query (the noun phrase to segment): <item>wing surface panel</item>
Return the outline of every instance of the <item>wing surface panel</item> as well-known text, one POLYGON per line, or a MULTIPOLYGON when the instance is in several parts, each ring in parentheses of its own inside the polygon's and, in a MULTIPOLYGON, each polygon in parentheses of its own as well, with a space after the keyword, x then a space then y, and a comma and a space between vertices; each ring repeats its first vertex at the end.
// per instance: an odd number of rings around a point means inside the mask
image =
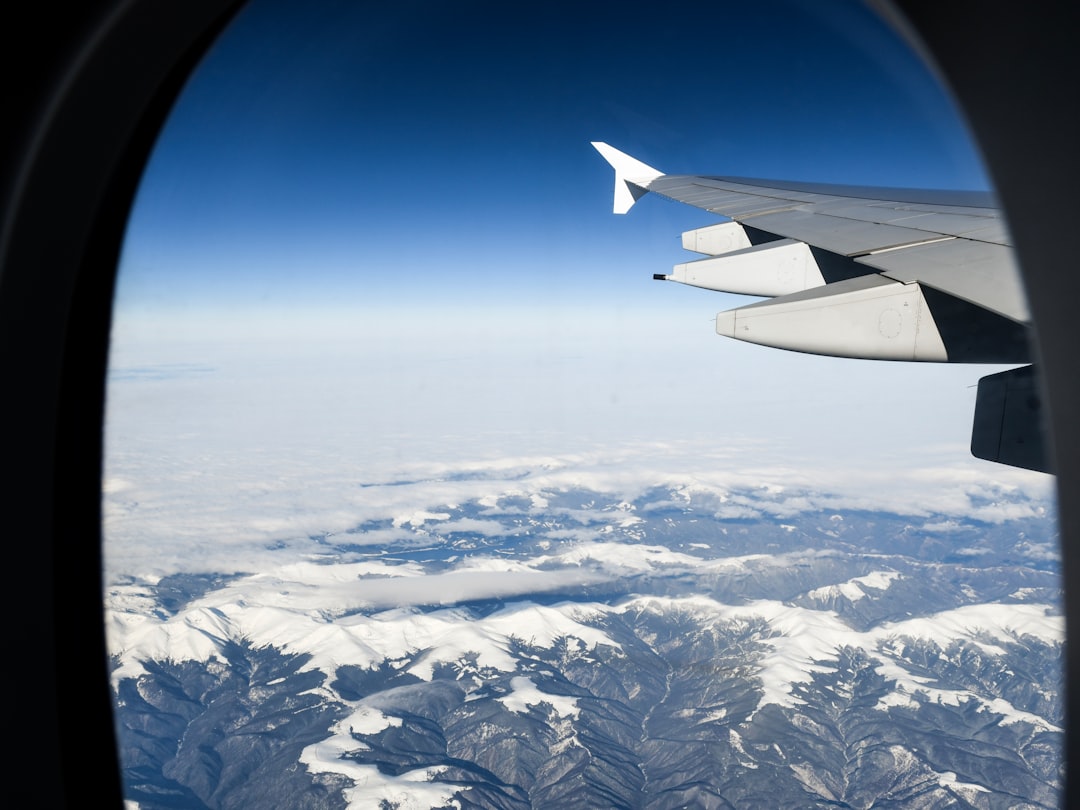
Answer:
POLYGON ((921 211, 876 204, 870 205, 864 204, 854 205, 825 205, 815 206, 814 211, 833 216, 893 225, 945 235, 949 235, 1007 244, 1007 233, 999 219, 985 214, 975 215, 952 212, 936 212, 921 211))
MULTIPOLYGON (((723 182, 717 179, 692 176, 663 176, 648 184, 648 190, 671 199, 740 221, 767 213, 797 211, 814 216, 829 216, 882 225, 893 225, 932 234, 966 237, 1008 245, 1008 234, 995 209, 955 206, 921 205, 885 200, 843 197, 723 182)), ((778 233, 788 238, 802 238, 793 233, 778 233)), ((912 243, 925 241, 926 236, 910 239, 912 243)), ((765 230, 770 229, 756 222, 749 223, 765 230)))
POLYGON ((747 225, 786 237, 798 239, 807 243, 844 256, 859 256, 877 250, 922 243, 927 240, 927 232, 908 228, 816 213, 803 210, 796 210, 762 214, 748 219, 747 225))
POLYGON ((872 201, 886 201, 920 206, 927 205, 962 207, 995 211, 999 208, 993 194, 983 191, 961 191, 953 190, 874 187, 794 181, 765 180, 758 178, 708 176, 699 176, 702 180, 768 189, 784 194, 799 193, 835 198, 862 199, 872 201))
POLYGON ((1021 323, 1029 323, 1030 315, 1012 250, 1002 245, 962 239, 951 239, 938 242, 856 258, 857 262, 871 266, 891 278, 905 283, 920 282, 1021 323))
POLYGON ((903 189, 875 189, 831 185, 766 181, 691 175, 666 175, 604 144, 600 150, 609 161, 620 161, 627 185, 706 210, 776 237, 799 240, 817 249, 855 260, 870 272, 883 272, 904 283, 920 282, 1026 325, 1030 317, 1008 235, 998 210, 990 206, 993 197, 985 193, 903 189), (626 178, 632 166, 638 179, 626 178))

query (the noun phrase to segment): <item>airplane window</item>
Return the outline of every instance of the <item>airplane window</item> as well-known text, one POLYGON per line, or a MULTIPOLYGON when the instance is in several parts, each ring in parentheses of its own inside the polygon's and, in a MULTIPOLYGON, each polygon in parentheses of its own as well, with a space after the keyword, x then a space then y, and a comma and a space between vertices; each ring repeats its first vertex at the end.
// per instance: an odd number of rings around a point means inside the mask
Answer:
MULTIPOLYGON (((717 337, 716 313, 786 294, 813 301, 817 287, 744 296, 652 280, 715 250, 686 252, 731 216, 667 202, 681 194, 639 173, 774 179, 769 203, 745 221, 732 250, 773 257, 790 242, 832 283, 908 296, 876 321, 876 341, 902 331, 907 306, 932 312, 943 352, 979 337, 1024 334, 1008 314, 981 315, 968 290, 877 275, 890 253, 967 240, 990 186, 951 101, 908 48, 859 2, 818 6, 785 0, 745 8, 686 2, 647 14, 604 3, 573 11, 416 3, 387 8, 256 0, 238 15, 188 82, 144 174, 124 244, 115 302, 107 401, 104 524, 111 675, 126 799, 137 807, 872 806, 875 802, 1054 806, 1061 796, 1064 716, 1060 563, 1050 475, 972 458, 969 449, 978 380, 1022 361, 995 354, 990 364, 886 362, 792 352, 717 337), (826 250, 785 232, 809 183, 911 190, 881 223, 908 241, 826 250), (589 142, 617 148, 615 192, 639 198, 623 216, 611 214, 613 169, 589 142), (930 217, 959 235, 912 238, 930 217)), ((832 190, 829 234, 863 239, 865 198, 832 190)), ((720 206, 766 181, 699 181, 687 195, 720 206)), ((979 243, 1008 245, 1004 227, 979 243)))

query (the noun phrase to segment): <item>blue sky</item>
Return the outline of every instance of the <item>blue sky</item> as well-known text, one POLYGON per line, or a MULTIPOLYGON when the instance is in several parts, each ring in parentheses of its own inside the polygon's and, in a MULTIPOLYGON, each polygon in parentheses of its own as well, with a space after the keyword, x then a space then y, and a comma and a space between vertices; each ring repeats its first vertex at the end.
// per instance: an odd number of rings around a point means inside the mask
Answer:
POLYGON ((588 142, 603 139, 665 171, 914 187, 985 188, 987 182, 955 112, 928 73, 860 3, 674 3, 663 8, 619 3, 570 5, 320 3, 317 12, 300 12, 301 4, 270 0, 249 5, 209 55, 174 111, 143 182, 122 265, 120 309, 213 308, 213 298, 233 310, 398 304, 404 286, 411 306, 484 303, 512 307, 603 296, 641 305, 680 293, 644 283, 681 257, 678 231, 714 220, 706 214, 654 200, 625 219, 610 215, 611 175, 588 142))

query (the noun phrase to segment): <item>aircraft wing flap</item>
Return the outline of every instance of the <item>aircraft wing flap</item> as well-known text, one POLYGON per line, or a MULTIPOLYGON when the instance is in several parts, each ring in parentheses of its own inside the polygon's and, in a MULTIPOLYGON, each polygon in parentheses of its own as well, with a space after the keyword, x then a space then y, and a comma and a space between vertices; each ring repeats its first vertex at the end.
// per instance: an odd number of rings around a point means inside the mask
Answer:
POLYGON ((915 213, 950 214, 977 217, 989 220, 1001 220, 997 209, 973 206, 947 205, 932 203, 918 203, 884 200, 867 200, 872 207, 881 207, 890 208, 900 211, 915 213))
POLYGON ((855 261, 874 268, 890 278, 906 283, 919 282, 1000 314, 1020 323, 1029 323, 1030 315, 1017 266, 1011 249, 1001 245, 964 239, 950 239, 859 257, 855 261))
MULTIPOLYGON (((1006 232, 997 218, 981 215, 920 211, 880 204, 846 205, 828 205, 815 207, 814 212, 834 216, 884 224, 890 224, 924 231, 934 234, 972 237, 977 233, 1004 236, 1006 232)), ((1001 241, 994 237, 983 241, 1001 241)))
POLYGON ((909 216, 894 220, 895 224, 935 234, 948 235, 983 241, 995 241, 1001 243, 1006 234, 1000 223, 988 218, 951 214, 923 213, 908 212, 909 216), (982 237, 975 237, 978 233, 982 237))
POLYGON ((929 236, 925 231, 799 210, 764 214, 739 220, 750 226, 785 237, 798 239, 814 246, 845 256, 856 256, 878 250, 925 242, 929 236))
POLYGON ((1005 247, 1011 247, 1011 236, 1004 222, 1000 221, 994 221, 987 224, 981 229, 968 232, 963 235, 966 238, 983 242, 992 243, 1005 247))

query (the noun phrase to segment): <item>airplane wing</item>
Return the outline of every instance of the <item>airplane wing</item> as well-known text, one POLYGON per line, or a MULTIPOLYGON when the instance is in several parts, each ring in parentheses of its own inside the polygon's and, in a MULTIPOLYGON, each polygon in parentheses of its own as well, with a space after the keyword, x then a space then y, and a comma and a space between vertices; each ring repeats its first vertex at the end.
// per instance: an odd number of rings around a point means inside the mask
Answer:
MULTIPOLYGON (((614 213, 625 214, 647 191, 726 217, 726 221, 684 233, 682 247, 706 257, 676 265, 671 272, 653 277, 713 290, 768 298, 717 314, 716 331, 728 337, 769 346, 824 355, 891 360, 988 363, 1031 363, 1031 319, 1005 221, 989 193, 872 188, 691 175, 667 175, 600 141, 592 144, 615 170, 614 213)), ((1031 448, 1039 444, 1037 406, 1020 407, 1019 402, 1033 399, 1038 389, 1030 370, 1016 369, 1017 375, 987 377, 986 396, 981 385, 972 444, 975 455, 1044 471, 1048 462, 1031 448), (990 437, 1000 407, 1001 435, 990 437)))

